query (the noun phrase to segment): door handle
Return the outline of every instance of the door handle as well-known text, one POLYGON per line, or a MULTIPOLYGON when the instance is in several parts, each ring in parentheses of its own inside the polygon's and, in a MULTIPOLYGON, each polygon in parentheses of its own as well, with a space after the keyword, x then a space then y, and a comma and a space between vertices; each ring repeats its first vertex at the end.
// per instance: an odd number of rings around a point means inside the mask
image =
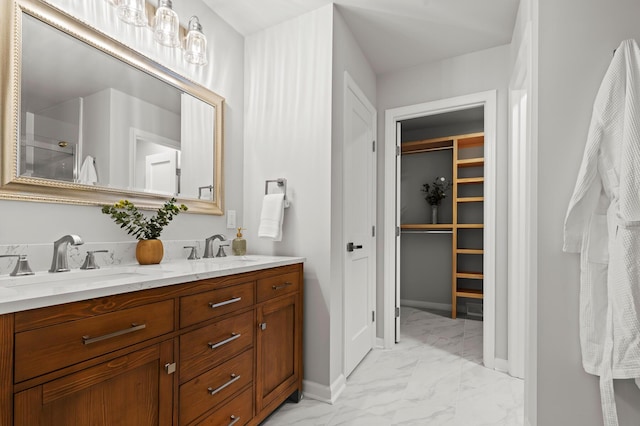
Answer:
POLYGON ((348 242, 350 243, 347 243, 347 252, 352 252, 356 249, 361 249, 364 247, 361 245, 356 245, 352 242, 348 242))

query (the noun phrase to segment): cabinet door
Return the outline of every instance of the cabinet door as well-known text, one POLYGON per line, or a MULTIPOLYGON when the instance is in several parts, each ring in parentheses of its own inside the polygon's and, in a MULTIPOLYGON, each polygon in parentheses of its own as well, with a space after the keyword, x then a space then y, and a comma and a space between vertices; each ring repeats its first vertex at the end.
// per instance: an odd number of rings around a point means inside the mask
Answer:
POLYGON ((258 326, 257 337, 257 358, 256 411, 258 412, 273 403, 279 404, 295 391, 301 392, 301 331, 302 321, 299 294, 294 294, 284 298, 276 299, 260 305, 257 310, 258 326))
POLYGON ((129 425, 133 426, 154 425, 164 426, 172 424, 173 376, 167 373, 164 366, 173 360, 173 341, 167 341, 71 374, 33 388, 17 393, 14 399, 15 425, 63 425, 68 426, 79 425, 129 425))

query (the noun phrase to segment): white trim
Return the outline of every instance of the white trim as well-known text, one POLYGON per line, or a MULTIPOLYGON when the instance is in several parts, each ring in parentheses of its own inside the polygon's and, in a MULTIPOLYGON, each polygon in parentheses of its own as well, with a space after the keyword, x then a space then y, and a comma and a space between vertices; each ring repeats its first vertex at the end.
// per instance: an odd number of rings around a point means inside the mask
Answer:
POLYGON ((496 358, 494 368, 495 370, 500 372, 509 374, 509 361, 500 358, 496 358))
POLYGON ((485 250, 483 262, 484 274, 483 333, 484 337, 483 352, 484 365, 494 369, 495 357, 495 314, 496 224, 496 190, 497 100, 497 90, 483 92, 386 110, 385 115, 385 203, 384 236, 385 234, 383 299, 384 311, 384 335, 385 349, 393 347, 394 325, 395 261, 396 216, 395 212, 396 184, 395 166, 396 156, 396 122, 412 118, 471 108, 484 105, 485 165, 485 200, 495 200, 484 204, 484 246, 485 250))
POLYGON ((529 192, 532 187, 530 153, 532 140, 531 135, 532 96, 531 85, 531 23, 527 22, 513 68, 510 86, 509 101, 509 176, 508 201, 508 240, 509 250, 507 263, 508 268, 508 348, 509 374, 515 377, 523 378, 525 374, 526 318, 526 296, 531 285, 530 263, 531 217, 532 206, 529 192), (523 115, 521 109, 525 95, 525 103, 524 129, 521 128, 523 115), (516 129, 514 121, 514 112, 518 114, 516 129))
POLYGON ((135 173, 137 145, 138 141, 141 140, 150 142, 170 148, 180 152, 180 142, 169 138, 133 127, 130 127, 129 136, 130 141, 129 146, 129 189, 136 189, 135 180, 135 173))
MULTIPOLYGON (((371 136, 376 145, 378 144, 377 137, 377 110, 347 71, 345 69, 344 74, 343 97, 343 146, 346 140, 347 91, 351 91, 371 115, 371 136)), ((369 255, 370 275, 370 303, 369 310, 375 313, 377 300, 376 267, 377 263, 376 256, 377 251, 376 236, 371 235, 369 255)), ((378 148, 371 154, 371 168, 372 172, 371 181, 371 226, 377 225, 377 156, 378 148)), ((343 319, 342 324, 343 345, 342 350, 342 372, 341 376, 345 376, 347 343, 346 322, 347 307, 345 301, 346 268, 344 266, 344 260, 345 256, 343 252, 342 301, 342 315, 343 319)), ((373 321, 371 336, 371 348, 376 347, 376 339, 377 325, 373 321)), ((343 157, 343 180, 349 169, 349 165, 344 164, 344 155, 343 157)), ((343 229, 342 236, 343 242, 342 247, 345 247, 347 242, 345 230, 343 229)), ((344 219, 344 211, 342 216, 344 219)))
POLYGON ((345 376, 341 374, 329 387, 312 381, 303 380, 303 394, 305 398, 312 399, 331 404, 334 404, 346 387, 346 380, 345 376))
POLYGON ((377 337, 376 340, 376 344, 375 348, 379 349, 383 349, 384 347, 384 339, 380 337, 377 337))

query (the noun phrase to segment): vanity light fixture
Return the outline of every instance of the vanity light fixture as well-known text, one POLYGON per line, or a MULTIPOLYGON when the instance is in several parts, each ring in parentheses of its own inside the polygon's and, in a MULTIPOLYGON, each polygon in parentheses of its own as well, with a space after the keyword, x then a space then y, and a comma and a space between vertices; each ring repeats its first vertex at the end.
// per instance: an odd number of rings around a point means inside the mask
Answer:
POLYGON ((146 26, 148 23, 146 12, 146 4, 145 0, 119 0, 119 3, 117 7, 117 12, 118 18, 127 23, 139 26, 146 26))
MULTIPOLYGON (((161 45, 177 48, 181 47, 180 37, 181 29, 177 13, 172 8, 172 0, 158 0, 158 8, 151 6, 149 14, 153 13, 152 26, 154 40, 161 45)), ((207 64, 207 40, 202 31, 202 27, 197 16, 192 16, 189 21, 188 30, 184 43, 184 57, 187 62, 202 66, 207 64)), ((148 27, 147 10, 146 0, 105 0, 111 5, 116 7, 118 18, 127 23, 143 27, 148 27)))
POLYGON ((207 65, 207 40, 202 31, 202 27, 197 17, 196 16, 192 16, 189 21, 189 30, 186 37, 185 44, 185 51, 184 55, 186 60, 191 63, 199 65, 207 65))
POLYGON ((159 0, 159 6, 156 11, 154 21, 154 39, 160 44, 171 47, 177 47, 180 45, 179 34, 179 27, 180 27, 177 13, 172 10, 172 0, 159 0))

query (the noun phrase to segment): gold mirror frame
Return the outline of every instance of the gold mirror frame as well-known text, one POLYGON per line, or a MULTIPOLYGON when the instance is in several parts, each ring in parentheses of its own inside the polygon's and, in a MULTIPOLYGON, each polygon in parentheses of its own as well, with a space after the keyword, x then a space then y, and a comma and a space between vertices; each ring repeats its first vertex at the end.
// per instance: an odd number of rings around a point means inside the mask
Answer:
POLYGON ((99 50, 159 79, 215 107, 214 177, 214 201, 185 198, 178 198, 179 202, 187 205, 191 213, 223 215, 223 110, 224 98, 196 83, 171 71, 66 13, 39 0, 0 1, 0 52, 3 59, 0 69, 1 98, 0 109, 2 127, 0 131, 1 142, 0 153, 0 199, 11 200, 48 202, 81 205, 98 205, 111 204, 126 198, 141 208, 157 209, 170 197, 164 195, 28 177, 18 176, 18 152, 21 86, 21 42, 23 13, 40 20, 99 50))

